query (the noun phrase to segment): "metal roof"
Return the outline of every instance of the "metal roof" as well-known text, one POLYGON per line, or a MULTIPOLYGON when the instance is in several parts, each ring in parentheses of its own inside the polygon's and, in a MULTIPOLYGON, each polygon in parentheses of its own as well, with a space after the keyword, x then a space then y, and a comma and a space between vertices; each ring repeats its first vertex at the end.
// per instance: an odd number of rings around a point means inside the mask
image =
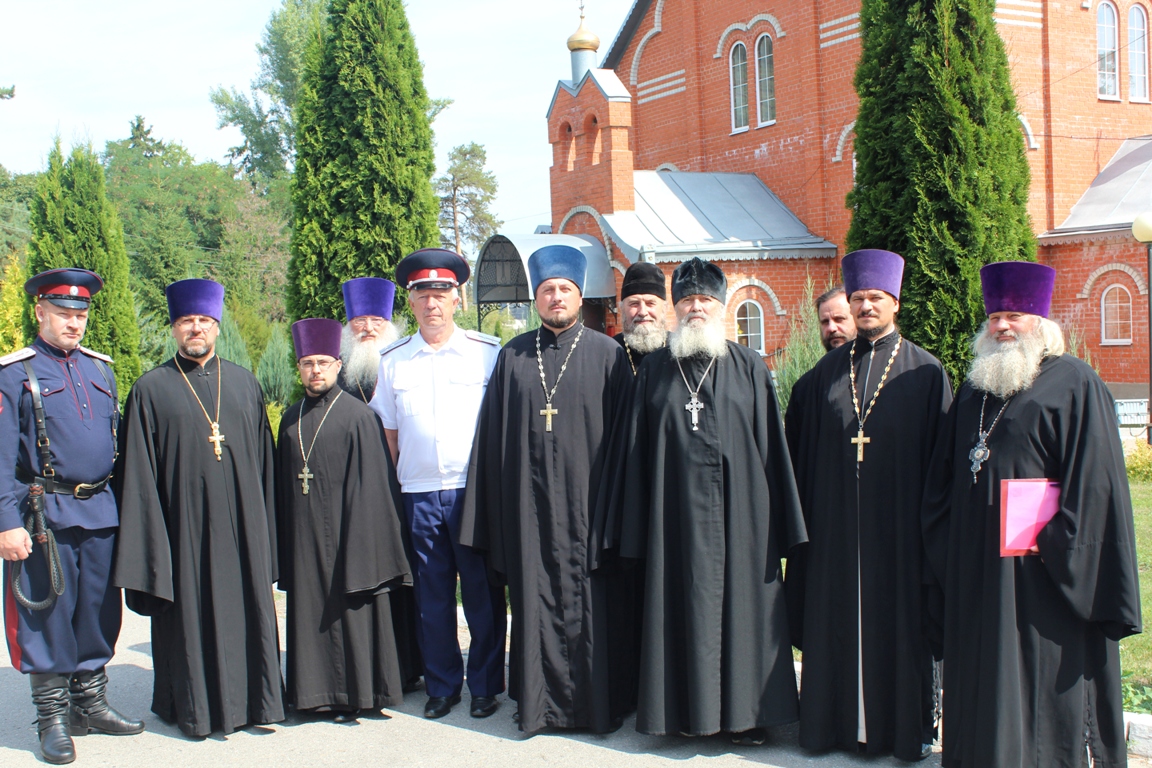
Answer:
POLYGON ((610 46, 602 64, 602 68, 614 69, 619 63, 651 4, 651 0, 635 0, 621 28, 610 46))
POLYGON ((660 261, 682 260, 690 254, 728 260, 834 257, 837 251, 834 244, 810 233, 805 226, 759 178, 752 174, 636 171, 634 175, 635 210, 601 216, 606 232, 632 262, 641 259, 660 261))
POLYGON ((1139 214, 1152 210, 1152 135, 1127 139, 1073 207, 1067 219, 1056 229, 1041 236, 1048 237, 1075 232, 1088 232, 1128 228, 1139 214))
POLYGON ((561 88, 573 96, 577 96, 589 79, 600 91, 608 102, 622 102, 631 100, 631 95, 627 88, 619 79, 615 72, 610 69, 590 69, 577 83, 567 80, 559 80, 547 109, 546 116, 550 116, 561 88))

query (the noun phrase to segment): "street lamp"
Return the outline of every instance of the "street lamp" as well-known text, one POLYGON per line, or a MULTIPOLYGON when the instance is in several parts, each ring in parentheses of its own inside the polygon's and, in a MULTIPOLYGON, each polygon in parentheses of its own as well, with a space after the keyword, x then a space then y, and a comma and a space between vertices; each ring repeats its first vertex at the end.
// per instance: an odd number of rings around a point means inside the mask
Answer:
POLYGON ((1147 251, 1147 285, 1149 285, 1149 397, 1148 403, 1150 417, 1147 435, 1148 444, 1152 445, 1152 211, 1148 211, 1136 217, 1132 224, 1131 231, 1136 240, 1146 245, 1147 251))

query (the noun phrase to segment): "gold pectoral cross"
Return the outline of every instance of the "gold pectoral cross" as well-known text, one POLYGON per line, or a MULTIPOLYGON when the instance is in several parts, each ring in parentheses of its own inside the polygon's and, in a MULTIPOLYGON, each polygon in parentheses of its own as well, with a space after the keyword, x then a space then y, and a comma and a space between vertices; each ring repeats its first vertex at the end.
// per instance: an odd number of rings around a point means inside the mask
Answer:
POLYGON ((220 433, 218 423, 213 422, 211 425, 212 435, 207 439, 214 444, 214 453, 218 461, 221 461, 222 451, 220 443, 225 442, 225 436, 220 433))
POLYGON ((863 461, 864 455, 864 446, 872 441, 871 439, 864 436, 863 429, 859 428, 857 437, 851 439, 850 442, 857 446, 857 462, 859 463, 863 461))
POLYGON ((545 416, 546 420, 546 432, 552 432, 552 416, 558 414, 558 410, 552 408, 550 402, 546 404, 546 408, 539 411, 540 415, 545 416))
POLYGON ((306 463, 302 473, 298 474, 298 478, 302 480, 302 491, 303 495, 309 495, 309 479, 314 478, 314 475, 310 473, 308 465, 306 463))

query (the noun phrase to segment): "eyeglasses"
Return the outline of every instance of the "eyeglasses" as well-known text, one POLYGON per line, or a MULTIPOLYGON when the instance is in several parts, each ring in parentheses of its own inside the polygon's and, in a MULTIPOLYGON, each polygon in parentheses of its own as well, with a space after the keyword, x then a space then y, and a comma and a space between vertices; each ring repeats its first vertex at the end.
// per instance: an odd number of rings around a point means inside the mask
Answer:
POLYGON ((383 325, 388 322, 385 318, 377 316, 359 316, 350 321, 350 326, 357 328, 377 327, 383 325))
POLYGON ((209 329, 216 325, 217 321, 215 319, 207 317, 187 317, 177 320, 174 324, 179 330, 184 331, 189 330, 195 326, 205 329, 209 329))
POLYGON ((298 367, 303 371, 316 370, 322 372, 326 372, 329 368, 338 362, 336 359, 330 359, 326 361, 313 361, 303 360, 298 362, 298 367))

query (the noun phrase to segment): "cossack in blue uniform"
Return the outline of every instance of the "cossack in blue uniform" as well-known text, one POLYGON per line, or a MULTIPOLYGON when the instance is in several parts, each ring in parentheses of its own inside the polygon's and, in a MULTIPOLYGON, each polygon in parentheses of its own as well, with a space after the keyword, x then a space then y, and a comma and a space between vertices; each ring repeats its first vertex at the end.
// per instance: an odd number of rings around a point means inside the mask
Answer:
MULTIPOLYGON (((0 465, 12 468, 0 474, 0 532, 24 527, 30 511, 29 484, 43 486, 43 518, 55 541, 55 548, 37 539, 27 560, 5 563, 3 601, 7 643, 14 668, 32 676, 33 696, 40 711, 40 732, 70 715, 74 735, 92 730, 129 733, 143 731, 143 724, 116 716, 106 729, 102 720, 110 712, 104 699, 105 666, 112 656, 121 624, 121 597, 110 581, 118 519, 116 501, 109 483, 117 451, 118 395, 109 357, 80 346, 65 352, 39 336, 30 346, 0 358, 0 465), (33 603, 49 603, 35 611, 19 600, 11 579, 16 568, 21 595, 33 603), (45 721, 44 697, 55 700, 55 716, 45 721), (52 573, 63 588, 53 601, 52 573), (87 715, 94 705, 103 708, 91 721, 87 715), (53 681, 51 688, 37 692, 38 683, 53 681)), ((92 296, 103 286, 99 276, 85 270, 60 268, 39 274, 25 283, 27 293, 67 310, 87 309, 92 296)), ((57 750, 42 748, 48 762, 71 762, 70 742, 57 750)))

